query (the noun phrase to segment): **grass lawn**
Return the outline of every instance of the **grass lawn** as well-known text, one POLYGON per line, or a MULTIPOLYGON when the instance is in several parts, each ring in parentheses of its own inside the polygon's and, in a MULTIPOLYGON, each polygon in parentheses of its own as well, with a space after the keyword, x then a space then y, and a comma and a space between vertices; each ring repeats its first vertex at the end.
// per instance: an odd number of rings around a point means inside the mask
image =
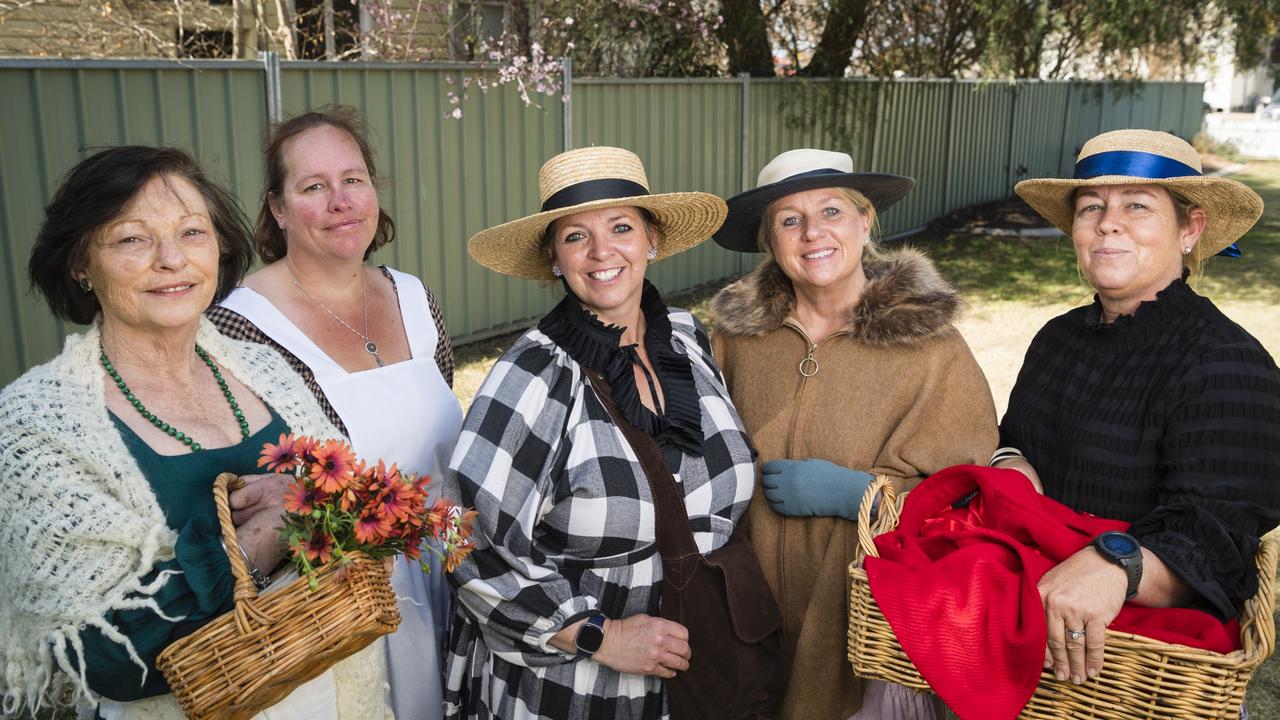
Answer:
MULTIPOLYGON (((1003 410, 1030 339, 1047 320, 1091 299, 1092 292, 1078 275, 1069 239, 1014 239, 977 236, 938 236, 920 235, 906 241, 929 252, 944 275, 962 292, 968 307, 959 325, 989 380, 1000 414, 1003 410)), ((1225 313, 1259 339, 1274 357, 1280 357, 1280 194, 1280 162, 1256 162, 1235 177, 1261 193, 1269 209, 1251 233, 1241 240, 1243 258, 1216 258, 1208 263, 1197 290, 1213 299, 1225 313)), ((459 348, 455 389, 466 406, 493 361, 513 342, 515 334, 459 348)), ((1280 663, 1273 658, 1262 666, 1249 688, 1248 703, 1253 719, 1280 718, 1280 663)), ((707 301, 717 288, 713 287, 671 300, 671 304, 688 308, 705 321, 707 301)))

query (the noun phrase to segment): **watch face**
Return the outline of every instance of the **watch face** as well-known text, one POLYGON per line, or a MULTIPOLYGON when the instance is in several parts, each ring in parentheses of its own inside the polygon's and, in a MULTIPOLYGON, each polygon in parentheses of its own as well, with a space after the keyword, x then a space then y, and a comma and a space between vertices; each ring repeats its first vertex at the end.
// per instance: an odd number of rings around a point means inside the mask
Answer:
POLYGON ((603 628, 590 622, 586 622, 581 625, 577 633, 576 640, 576 645, 579 651, 588 654, 593 654, 599 650, 602 644, 604 632, 603 628))
POLYGON ((1105 549, 1114 556, 1121 557, 1132 555, 1139 551, 1139 545, 1132 537, 1122 533, 1111 532, 1103 534, 1100 538, 1100 542, 1105 549))

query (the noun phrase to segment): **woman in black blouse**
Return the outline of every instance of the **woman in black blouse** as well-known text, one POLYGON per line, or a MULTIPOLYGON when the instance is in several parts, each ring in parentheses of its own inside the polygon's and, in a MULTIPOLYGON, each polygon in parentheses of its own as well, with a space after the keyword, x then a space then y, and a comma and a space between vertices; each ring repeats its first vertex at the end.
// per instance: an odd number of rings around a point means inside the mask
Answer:
POLYGON ((1194 606, 1228 619, 1258 590, 1254 559, 1261 536, 1280 522, 1280 371, 1261 344, 1186 283, 1204 260, 1222 251, 1236 255, 1234 242, 1256 222, 1264 205, 1256 193, 1236 181, 1201 175, 1199 156, 1188 144, 1164 132, 1125 129, 1096 136, 1083 147, 1072 178, 1023 180, 1015 189, 1037 211, 1071 236, 1082 275, 1098 292, 1093 303, 1052 319, 1031 342, 1001 426, 1001 446, 991 464, 1019 469, 1047 495, 1076 509, 1133 523, 1127 533, 1107 533, 1043 576, 1039 586, 1049 626, 1045 664, 1060 679, 1081 683, 1101 670, 1106 627, 1128 599, 1145 606, 1194 606))

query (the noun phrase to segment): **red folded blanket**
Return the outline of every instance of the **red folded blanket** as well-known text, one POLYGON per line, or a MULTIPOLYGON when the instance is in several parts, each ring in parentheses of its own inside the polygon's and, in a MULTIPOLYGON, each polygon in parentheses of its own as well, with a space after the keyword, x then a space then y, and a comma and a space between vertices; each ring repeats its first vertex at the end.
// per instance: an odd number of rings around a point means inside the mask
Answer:
MULTIPOLYGON (((1079 513, 1037 493, 1021 472, 976 466, 954 466, 932 475, 907 496, 897 530, 875 538, 880 558, 866 558, 865 565, 872 594, 908 657, 931 687, 960 718, 1015 718, 1033 695, 1042 669, 1047 634, 1044 610, 1036 586, 1043 573, 1082 548, 1101 532, 1126 529, 1129 524, 1079 513), (963 507, 952 506, 972 494, 972 499, 963 507)), ((1223 623, 1205 612, 1182 608, 1148 608, 1126 604, 1110 629, 1226 654, 1240 648, 1238 621, 1223 623)))

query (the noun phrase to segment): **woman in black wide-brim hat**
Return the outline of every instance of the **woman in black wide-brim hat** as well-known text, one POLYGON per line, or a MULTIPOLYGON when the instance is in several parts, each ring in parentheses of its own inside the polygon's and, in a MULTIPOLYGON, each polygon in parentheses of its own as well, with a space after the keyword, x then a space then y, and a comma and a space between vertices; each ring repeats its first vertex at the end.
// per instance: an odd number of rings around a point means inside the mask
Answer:
POLYGON ((782 718, 848 718, 866 704, 869 717, 928 717, 941 710, 929 697, 882 683, 863 683, 853 676, 847 660, 848 597, 846 572, 857 545, 857 508, 874 476, 888 477, 899 492, 911 489, 926 476, 953 464, 985 462, 996 445, 995 413, 988 384, 963 338, 952 324, 961 303, 924 254, 908 249, 877 250, 878 216, 907 194, 915 182, 903 176, 855 172, 849 154, 802 148, 778 155, 761 171, 757 187, 728 200, 729 218, 714 239, 731 250, 767 254, 756 271, 720 292, 713 301, 713 346, 733 399, 761 456, 761 485, 748 511, 752 542, 783 615, 783 654, 788 673, 781 711, 782 718))

